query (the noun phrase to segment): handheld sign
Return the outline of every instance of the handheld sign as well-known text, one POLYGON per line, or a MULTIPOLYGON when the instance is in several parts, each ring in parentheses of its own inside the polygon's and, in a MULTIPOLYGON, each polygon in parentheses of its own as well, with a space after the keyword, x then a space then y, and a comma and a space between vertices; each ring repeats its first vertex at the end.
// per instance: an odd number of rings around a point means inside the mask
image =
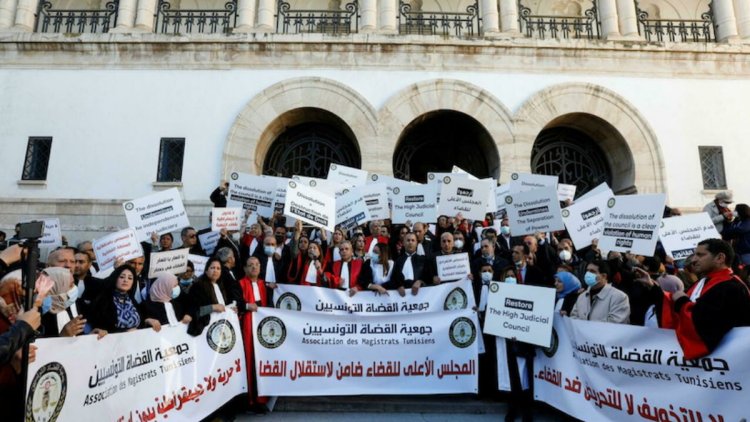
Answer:
POLYGON ((229 189, 227 199, 227 207, 240 207, 245 210, 251 210, 255 213, 268 218, 272 217, 273 211, 273 203, 276 197, 276 186, 277 182, 273 179, 237 172, 232 172, 230 176, 229 189))
POLYGON ((151 233, 155 232, 159 235, 181 229, 190 225, 179 191, 174 187, 151 195, 125 202, 123 206, 129 227, 134 229, 139 241, 149 241, 151 233))
POLYGON ((94 240, 92 243, 99 267, 101 271, 113 266, 115 261, 120 258, 126 261, 143 256, 143 251, 139 241, 135 232, 131 227, 102 237, 94 240))
POLYGON ((393 189, 393 198, 392 221, 395 224, 404 224, 408 221, 429 223, 437 220, 437 184, 428 184, 426 185, 411 185, 403 187, 398 187, 393 189))
POLYGON ((244 210, 241 208, 212 208, 212 222, 211 231, 219 231, 223 229, 230 231, 236 231, 240 229, 244 215, 244 210))
POLYGON ((341 227, 346 230, 350 230, 363 223, 370 220, 370 216, 363 197, 359 189, 354 188, 347 191, 340 196, 336 198, 336 225, 341 227))
POLYGON ((454 216, 460 213, 466 218, 474 220, 483 220, 487 209, 487 200, 490 190, 490 186, 486 181, 456 178, 451 176, 444 176, 440 188, 440 195, 441 199, 438 205, 438 215, 443 215, 454 216))
POLYGON ((719 234, 709 215, 703 211, 703 213, 693 214, 668 218, 663 219, 660 226, 659 235, 661 241, 668 256, 676 260, 683 259, 693 254, 698 243, 703 240, 711 238, 722 239, 719 234))
POLYGON ((367 183, 368 172, 367 171, 345 166, 338 164, 331 163, 329 167, 329 171, 326 179, 343 185, 353 187, 363 185, 367 183))
POLYGON ((436 259, 438 275, 441 281, 450 281, 463 279, 468 276, 471 272, 468 254, 464 252, 450 255, 439 255, 435 257, 436 259))
POLYGON ((220 236, 220 231, 203 231, 198 233, 198 239, 202 249, 207 253, 205 254, 212 255, 218 243, 220 236))
POLYGON ((666 198, 665 194, 652 194, 650 195, 634 195, 616 196, 608 199, 603 231, 598 246, 602 252, 616 251, 648 256, 653 256, 657 240, 666 198))
POLYGON ((196 278, 201 276, 204 273, 205 267, 210 257, 206 257, 198 255, 190 254, 188 256, 188 260, 193 263, 194 267, 194 275, 196 278))
POLYGON ((581 201, 590 197, 598 194, 603 192, 607 192, 611 198, 614 194, 606 182, 604 182, 597 186, 593 189, 580 196, 576 201, 581 201))
POLYGON ((314 188, 292 180, 288 182, 284 214, 301 220, 311 225, 333 231, 335 230, 336 207, 336 200, 335 195, 318 190, 314 188))
POLYGON ((533 234, 537 232, 548 232, 561 230, 565 227, 561 217, 559 204, 555 187, 546 187, 538 189, 531 190, 509 195, 505 199, 511 231, 516 236, 520 235, 533 234))
POLYGON ((567 184, 559 183, 557 189, 558 200, 563 202, 567 200, 574 201, 575 194, 577 187, 576 185, 571 185, 567 184))
POLYGON ((390 218, 390 211, 388 197, 387 185, 384 183, 374 183, 359 187, 359 189, 365 201, 371 220, 382 220, 390 218))
POLYGON ((549 347, 551 342, 555 296, 555 289, 543 287, 492 282, 490 285, 485 320, 484 332, 498 337, 513 338, 520 341, 545 347, 549 347))
POLYGON ((599 238, 604 227, 604 219, 607 201, 611 196, 606 192, 602 192, 586 199, 577 201, 570 206, 562 210, 561 214, 566 227, 576 248, 580 250, 591 245, 592 241, 599 238))
POLYGON ((155 278, 160 273, 169 273, 174 274, 185 273, 187 266, 189 252, 188 248, 180 249, 162 252, 151 253, 149 263, 150 261, 148 276, 150 278, 155 278))
POLYGON ((386 183, 386 189, 388 193, 389 209, 392 208, 393 198, 393 189, 397 187, 402 187, 414 185, 412 183, 396 178, 375 173, 371 173, 368 178, 367 184, 386 183))
POLYGON ((494 219, 501 220, 507 216, 506 205, 505 199, 510 193, 510 187, 508 184, 496 186, 494 190, 496 208, 494 212, 494 219))
POLYGON ((295 175, 291 178, 293 180, 302 184, 302 185, 311 187, 319 191, 334 195, 338 197, 351 188, 350 186, 330 180, 303 176, 295 175))
POLYGON ((526 191, 549 187, 557 189, 558 180, 558 176, 550 176, 538 174, 520 173, 511 173, 511 180, 509 184, 510 193, 514 194, 526 191))

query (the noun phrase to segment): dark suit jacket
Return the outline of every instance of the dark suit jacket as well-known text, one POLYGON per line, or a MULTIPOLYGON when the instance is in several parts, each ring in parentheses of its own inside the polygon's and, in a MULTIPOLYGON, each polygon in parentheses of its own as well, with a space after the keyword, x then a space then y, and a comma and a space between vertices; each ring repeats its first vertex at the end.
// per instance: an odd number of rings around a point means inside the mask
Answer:
POLYGON ((407 258, 406 253, 396 259, 391 277, 391 281, 396 288, 403 287, 410 288, 415 280, 421 280, 428 284, 432 284, 432 278, 428 279, 425 277, 427 270, 427 257, 414 254, 412 257, 412 265, 414 272, 414 280, 405 280, 402 271, 407 258))

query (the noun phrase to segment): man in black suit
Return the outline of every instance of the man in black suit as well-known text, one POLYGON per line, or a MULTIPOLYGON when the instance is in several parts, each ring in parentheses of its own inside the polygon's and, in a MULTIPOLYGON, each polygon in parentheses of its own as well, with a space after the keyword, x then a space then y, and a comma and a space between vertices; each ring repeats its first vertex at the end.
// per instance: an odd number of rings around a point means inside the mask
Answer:
POLYGON ((517 245, 512 248, 512 256, 518 276, 518 283, 521 284, 533 285, 545 287, 554 287, 554 282, 552 279, 548 279, 542 271, 534 265, 529 265, 529 259, 530 251, 528 245, 524 244, 522 245, 517 245))
POLYGON ((425 271, 427 258, 417 254, 417 248, 418 242, 415 233, 407 233, 404 238, 404 253, 395 262, 391 280, 394 285, 398 286, 399 292, 403 297, 407 288, 411 288, 413 296, 417 294, 420 287, 425 284, 425 271))

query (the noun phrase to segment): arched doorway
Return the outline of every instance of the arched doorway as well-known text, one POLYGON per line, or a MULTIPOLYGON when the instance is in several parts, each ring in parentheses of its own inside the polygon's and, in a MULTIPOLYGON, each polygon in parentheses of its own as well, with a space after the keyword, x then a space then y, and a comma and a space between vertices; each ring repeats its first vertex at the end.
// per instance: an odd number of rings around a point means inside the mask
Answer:
POLYGON ((466 114, 450 110, 438 110, 421 115, 406 127, 399 138, 393 158, 393 172, 395 177, 422 183, 427 182, 427 172, 450 172, 454 164, 479 178, 493 177, 498 178, 500 166, 498 153, 494 142, 488 132, 478 121, 466 114))
POLYGON ((345 122, 331 113, 324 110, 311 108, 301 108, 285 113, 273 123, 278 133, 263 161, 263 174, 277 176, 289 177, 296 175, 325 178, 330 164, 335 163, 357 168, 361 168, 361 157, 354 134, 345 122))
POLYGON ((581 196, 605 181, 617 194, 633 193, 637 191, 633 184, 634 174, 633 158, 627 143, 613 126, 602 119, 586 113, 572 113, 553 119, 538 135, 532 147, 530 166, 533 173, 558 176, 560 183, 576 185, 576 197, 581 196))

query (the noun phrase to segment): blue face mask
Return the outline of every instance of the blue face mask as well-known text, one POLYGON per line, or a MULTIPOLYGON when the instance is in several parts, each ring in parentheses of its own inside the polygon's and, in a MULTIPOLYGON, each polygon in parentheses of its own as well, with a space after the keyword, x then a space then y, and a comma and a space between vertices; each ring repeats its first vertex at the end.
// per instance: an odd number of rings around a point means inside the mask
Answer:
POLYGON ((506 277, 504 281, 507 284, 517 284, 517 281, 515 277, 506 277))
POLYGON ((171 297, 172 299, 176 299, 180 295, 181 291, 179 284, 172 289, 171 297))
POLYGON ((52 297, 50 296, 46 296, 41 305, 41 314, 45 314, 49 312, 51 308, 52 304, 52 297))
POLYGON ((373 254, 371 257, 371 259, 372 263, 377 264, 380 262, 380 258, 379 255, 373 254))
POLYGON ((597 275, 591 272, 587 271, 584 276, 584 280, 586 285, 589 287, 591 287, 597 284, 597 275))
POLYGON ((184 286, 186 287, 191 285, 192 283, 192 279, 180 279, 179 281, 180 285, 184 286))
POLYGON ((271 246, 264 246, 264 252, 266 256, 270 256, 274 254, 275 248, 271 246))

